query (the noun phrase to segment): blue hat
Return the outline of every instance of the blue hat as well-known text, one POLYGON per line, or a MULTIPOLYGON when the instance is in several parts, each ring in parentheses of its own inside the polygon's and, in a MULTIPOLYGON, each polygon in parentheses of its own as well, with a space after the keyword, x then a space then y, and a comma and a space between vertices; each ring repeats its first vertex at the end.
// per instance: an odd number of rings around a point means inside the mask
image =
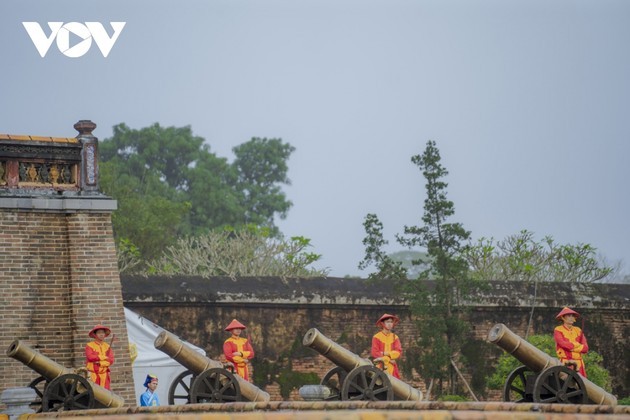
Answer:
POLYGON ((154 379, 156 380, 158 379, 156 375, 150 374, 148 374, 146 378, 144 383, 144 387, 148 387, 148 386, 154 379))

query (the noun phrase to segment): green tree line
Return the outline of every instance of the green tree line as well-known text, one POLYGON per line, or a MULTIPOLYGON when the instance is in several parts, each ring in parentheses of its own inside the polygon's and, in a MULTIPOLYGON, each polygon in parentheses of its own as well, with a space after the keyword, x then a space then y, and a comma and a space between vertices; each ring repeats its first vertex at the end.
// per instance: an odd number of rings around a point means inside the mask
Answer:
POLYGON ((285 240, 274 222, 275 218, 285 219, 292 205, 282 188, 290 183, 288 176, 288 160, 296 148, 278 138, 254 138, 233 148, 234 158, 231 162, 213 152, 203 138, 193 134, 191 127, 162 127, 157 123, 141 129, 133 129, 122 123, 113 127, 113 136, 100 142, 100 178, 102 192, 118 200, 118 210, 113 213, 112 220, 119 256, 119 264, 122 271, 134 271, 187 274, 226 275, 282 275, 288 273, 322 273, 307 267, 319 259, 319 255, 309 252, 310 240, 301 236, 285 240), (202 253, 198 251, 215 252, 207 248, 207 244, 216 244, 224 253, 224 261, 232 259, 231 269, 212 268, 207 255, 196 264, 178 262, 202 253), (259 256, 275 250, 279 256, 274 263, 258 258, 259 263, 241 267, 240 271, 233 270, 237 261, 246 251, 259 256))

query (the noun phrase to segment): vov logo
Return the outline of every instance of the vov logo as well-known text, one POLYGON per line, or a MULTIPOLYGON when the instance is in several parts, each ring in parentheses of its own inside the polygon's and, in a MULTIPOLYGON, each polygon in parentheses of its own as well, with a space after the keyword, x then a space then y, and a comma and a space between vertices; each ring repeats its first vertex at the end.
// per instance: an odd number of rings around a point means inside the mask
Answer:
POLYGON ((50 35, 46 35, 38 22, 22 22, 22 23, 35 46, 41 57, 45 57, 55 39, 59 51, 68 57, 75 58, 81 57, 88 52, 94 40, 101 52, 103 57, 107 57, 118 38, 126 22, 110 22, 114 34, 110 37, 101 23, 97 22, 85 22, 85 24, 74 22, 62 23, 64 22, 47 22, 50 31, 50 35), (81 40, 70 47, 70 33, 81 39, 81 40))

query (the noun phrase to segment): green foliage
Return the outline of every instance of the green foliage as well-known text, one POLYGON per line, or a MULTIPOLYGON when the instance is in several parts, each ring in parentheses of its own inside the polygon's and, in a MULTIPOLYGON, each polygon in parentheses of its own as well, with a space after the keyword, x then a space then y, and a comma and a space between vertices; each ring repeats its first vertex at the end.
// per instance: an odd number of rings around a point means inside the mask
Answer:
POLYGON ((117 251, 118 265, 121 273, 128 272, 132 272, 135 268, 141 264, 140 253, 139 249, 132 243, 127 239, 123 238, 119 238, 117 245, 117 251))
POLYGON ((618 400, 618 405, 630 405, 630 396, 626 397, 625 397, 618 400))
POLYGON ((532 232, 523 230, 517 234, 509 236, 504 240, 495 242, 493 238, 480 238, 476 244, 469 244, 464 251, 464 256, 471 268, 471 275, 477 279, 494 280, 582 282, 594 282, 614 276, 618 268, 611 267, 596 258, 596 249, 588 244, 564 245, 556 243, 552 237, 546 236, 540 241, 536 241, 532 232))
POLYGON ((270 237, 270 229, 249 226, 239 229, 227 228, 221 231, 213 231, 201 236, 179 238, 175 245, 169 246, 161 257, 149 263, 149 274, 178 275, 196 275, 205 277, 218 276, 266 276, 303 277, 324 276, 328 273, 324 270, 318 270, 308 267, 320 259, 320 255, 305 251, 310 246, 310 240, 303 237, 293 237, 287 240, 270 237))
POLYGON ((399 261, 395 261, 383 251, 383 247, 389 243, 383 238, 383 226, 376 214, 367 214, 363 224, 366 232, 366 237, 362 240, 366 250, 364 259, 359 263, 358 268, 362 271, 372 264, 376 266, 377 271, 368 275, 368 280, 399 280, 407 278, 407 271, 399 261))
POLYGON ((277 380, 280 387, 280 393, 284 400, 288 400, 290 394, 293 389, 299 389, 302 385, 319 384, 320 380, 317 374, 313 372, 306 373, 294 371, 291 368, 281 369, 278 375, 277 380))
POLYGON ((280 139, 254 138, 247 142, 232 149, 236 157, 233 165, 236 175, 237 189, 240 193, 241 206, 245 211, 245 221, 250 224, 263 225, 274 227, 273 218, 276 213, 283 220, 292 204, 287 200, 280 188, 279 184, 291 185, 287 176, 288 168, 287 161, 295 148, 288 144, 284 144, 280 139))
POLYGON ((284 351, 278 358, 276 362, 253 359, 254 371, 253 377, 254 383, 260 386, 269 385, 275 382, 279 383, 281 396, 286 400, 288 399, 292 390, 308 384, 320 384, 320 379, 316 373, 310 372, 307 373, 294 371, 292 367, 292 360, 312 356, 315 351, 301 344, 302 338, 298 335, 294 340, 290 349, 284 351))
POLYGON ((460 358, 458 359, 459 365, 466 368, 466 372, 470 375, 469 384, 476 396, 483 399, 487 394, 486 380, 488 372, 494 368, 494 359, 493 357, 496 353, 496 345, 490 343, 485 340, 469 339, 462 347, 462 353, 460 358))
POLYGON ((263 359, 255 358, 252 360, 253 372, 253 383, 260 387, 272 384, 275 380, 278 375, 279 367, 274 363, 270 361, 263 359))
POLYGON ((117 167, 123 163, 105 162, 101 164, 101 185, 104 192, 118 200, 118 210, 113 213, 112 220, 116 240, 119 245, 123 239, 135 246, 141 259, 156 257, 170 240, 185 230, 185 222, 190 210, 190 204, 181 198, 176 191, 172 191, 156 179, 146 176, 144 182, 137 177, 124 173, 117 167), (153 194, 145 194, 144 190, 150 190, 153 194))
POLYGON ((194 136, 190 127, 162 127, 158 124, 137 130, 121 124, 115 126, 113 137, 102 141, 99 146, 101 163, 101 187, 103 192, 118 200, 119 207, 112 218, 116 239, 127 239, 139 249, 142 260, 157 259, 174 238, 195 234, 202 234, 214 229, 226 226, 242 226, 250 223, 268 227, 272 232, 278 233, 273 221, 275 216, 285 217, 291 205, 281 190, 282 184, 289 184, 287 161, 294 148, 278 139, 254 139, 234 148, 235 160, 232 164, 211 152, 202 137, 194 136))
MULTIPOLYGON (((612 388, 609 372, 602 366, 603 357, 596 352, 590 350, 583 358, 588 379, 606 391, 610 392, 612 388)), ((518 360, 508 353, 504 352, 498 359, 496 370, 491 376, 487 378, 487 386, 491 389, 502 389, 508 376, 513 370, 522 365, 518 360)), ((545 353, 553 357, 557 357, 555 349, 555 342, 552 335, 534 335, 529 337, 527 341, 545 353)))
POLYGON ((463 396, 459 395, 443 395, 438 398, 438 401, 446 401, 459 402, 463 402, 470 401, 469 399, 463 396))

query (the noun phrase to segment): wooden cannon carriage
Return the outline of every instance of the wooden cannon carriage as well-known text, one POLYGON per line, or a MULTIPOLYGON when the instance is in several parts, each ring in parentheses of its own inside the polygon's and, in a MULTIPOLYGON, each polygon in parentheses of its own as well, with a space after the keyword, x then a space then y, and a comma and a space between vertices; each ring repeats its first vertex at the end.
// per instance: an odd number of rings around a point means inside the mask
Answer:
POLYGON ((113 392, 90 381, 86 377, 79 374, 58 364, 30 347, 20 340, 14 340, 6 351, 6 355, 19 361, 36 372, 41 376, 29 384, 36 392, 41 401, 41 411, 45 412, 54 411, 66 411, 96 408, 115 408, 123 406, 124 400, 113 392))
POLYGON ((331 340, 315 328, 308 330, 303 339, 303 345, 311 348, 334 363, 336 367, 327 372, 320 384, 329 387, 333 392, 329 399, 352 400, 401 400, 422 401, 422 395, 421 391, 388 374, 383 370, 375 366, 372 361, 360 357, 331 340))
POLYGON ((504 386, 503 395, 504 401, 523 402, 558 403, 616 405, 617 401, 616 397, 607 392, 584 377, 574 370, 562 364, 559 360, 548 355, 511 331, 503 324, 497 324, 489 331, 488 340, 512 355, 523 364, 509 374, 504 386))
POLYGON ((215 403, 240 401, 265 402, 270 400, 270 395, 229 370, 227 366, 220 362, 201 355, 189 347, 174 335, 166 331, 162 331, 155 340, 154 344, 155 348, 163 352, 188 369, 177 377, 169 387, 168 399, 170 405, 180 402, 187 403, 202 403, 211 402, 215 403))

